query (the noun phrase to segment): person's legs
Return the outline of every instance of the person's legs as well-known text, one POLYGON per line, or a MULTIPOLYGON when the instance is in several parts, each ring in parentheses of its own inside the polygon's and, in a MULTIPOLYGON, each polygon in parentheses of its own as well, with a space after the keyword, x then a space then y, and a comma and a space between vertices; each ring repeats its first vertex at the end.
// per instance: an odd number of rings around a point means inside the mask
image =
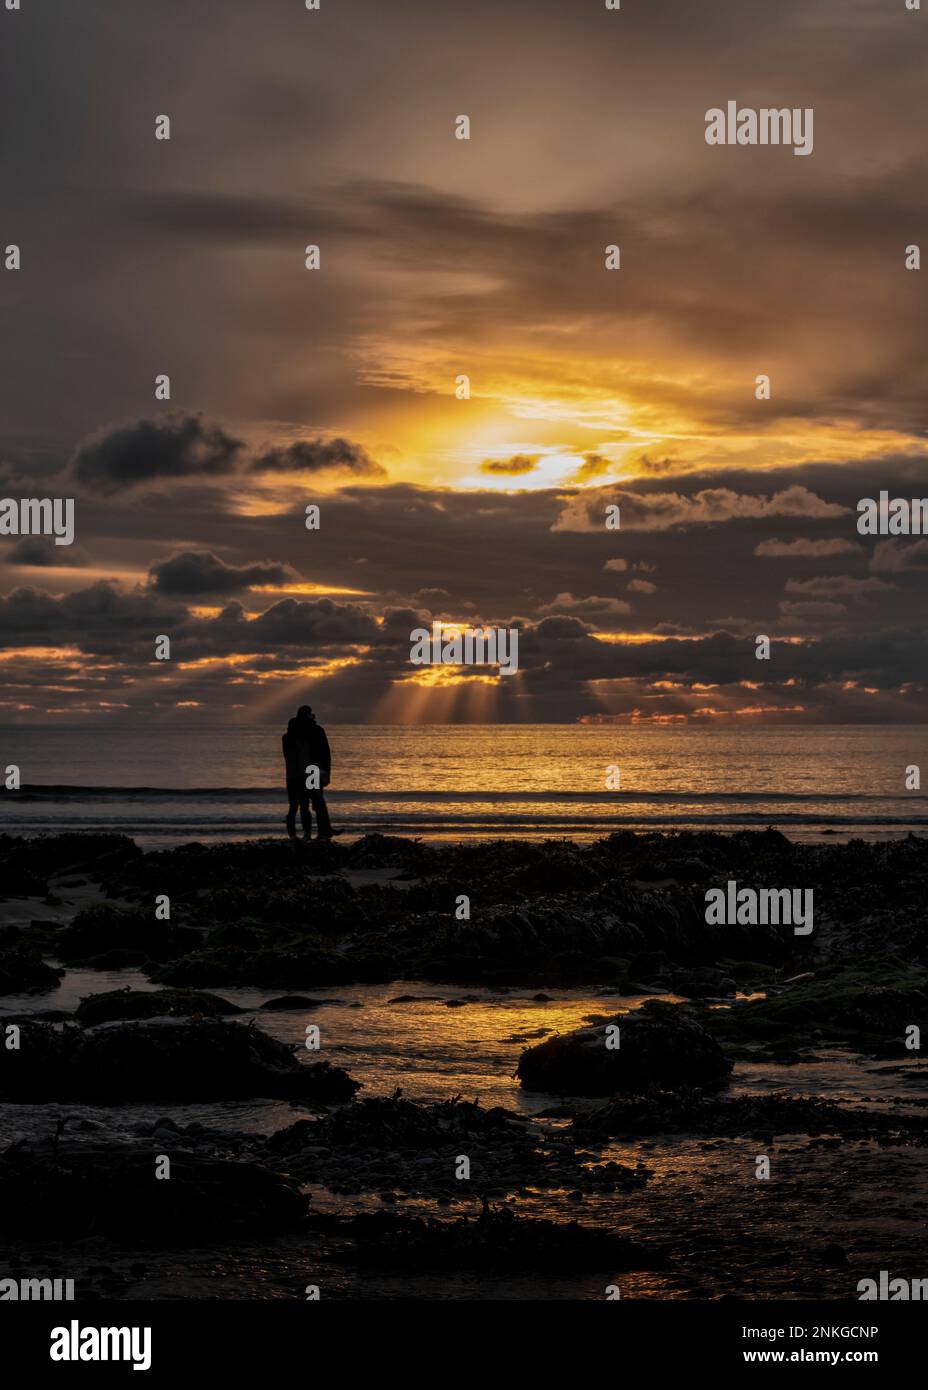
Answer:
POLYGON ((301 801, 304 794, 302 780, 298 778, 293 779, 287 778, 287 790, 289 806, 286 822, 287 832, 291 839, 296 837, 296 816, 298 807, 302 810, 301 801))
POLYGON ((321 790, 310 793, 313 810, 316 814, 318 822, 318 838, 330 838, 332 834, 332 828, 324 796, 321 790))
POLYGON ((310 797, 301 777, 289 777, 286 781, 286 794, 291 807, 286 814, 286 832, 292 841, 296 839, 296 814, 298 808, 300 813, 300 823, 303 828, 303 834, 307 837, 313 827, 313 820, 310 815, 310 797))

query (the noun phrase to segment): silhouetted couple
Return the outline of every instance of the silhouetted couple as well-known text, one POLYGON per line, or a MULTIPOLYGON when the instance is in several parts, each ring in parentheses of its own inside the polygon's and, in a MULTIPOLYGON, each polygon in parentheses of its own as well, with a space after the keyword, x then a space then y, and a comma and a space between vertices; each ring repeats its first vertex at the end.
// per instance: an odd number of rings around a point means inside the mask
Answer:
POLYGON ((331 772, 331 755, 325 731, 316 721, 310 706, 302 706, 295 717, 289 721, 287 731, 281 738, 286 768, 286 779, 289 807, 286 824, 290 838, 296 838, 296 814, 298 808, 304 839, 311 839, 312 819, 310 804, 317 817, 319 839, 328 840, 339 831, 333 831, 322 789, 329 784, 331 772), (318 780, 318 786, 313 788, 313 780, 318 780))

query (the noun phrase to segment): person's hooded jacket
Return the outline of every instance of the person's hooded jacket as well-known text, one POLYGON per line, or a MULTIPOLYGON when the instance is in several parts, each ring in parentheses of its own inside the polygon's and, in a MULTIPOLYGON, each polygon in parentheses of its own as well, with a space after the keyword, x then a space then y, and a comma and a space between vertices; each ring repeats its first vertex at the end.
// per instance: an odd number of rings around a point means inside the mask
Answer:
POLYGON ((283 737, 283 750, 286 766, 287 779, 305 779, 307 765, 319 766, 323 786, 329 781, 331 769, 331 756, 326 733, 314 718, 293 717, 288 724, 287 732, 283 737))

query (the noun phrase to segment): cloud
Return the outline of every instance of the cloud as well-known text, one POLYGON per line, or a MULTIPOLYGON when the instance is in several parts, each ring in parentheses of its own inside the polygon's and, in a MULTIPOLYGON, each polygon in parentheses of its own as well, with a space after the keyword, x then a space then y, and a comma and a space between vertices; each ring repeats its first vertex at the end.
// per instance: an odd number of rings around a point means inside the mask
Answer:
POLYGON ((480 471, 490 474, 503 475, 523 475, 533 471, 536 467, 538 462, 538 456, 531 457, 520 453, 505 459, 485 459, 480 466, 480 471))
POLYGON ((630 605, 625 601, 617 598, 591 595, 583 598, 575 597, 571 592, 561 592, 552 601, 539 607, 538 612, 545 614, 569 614, 599 617, 626 615, 632 611, 630 605))
POLYGON ((804 580, 790 579, 786 581, 785 592, 793 594, 804 594, 823 598, 846 597, 857 597, 891 591, 895 586, 876 578, 856 578, 844 575, 820 576, 804 580))
POLYGON ((759 557, 799 557, 820 558, 858 552, 862 548, 849 540, 837 539, 824 539, 816 540, 799 538, 791 541, 784 541, 773 539, 759 543, 754 550, 754 554, 759 557))
POLYGON ((602 568, 607 571, 623 572, 628 569, 628 561, 623 558, 618 557, 607 560, 602 568))
POLYGON ((788 601, 784 600, 779 605, 780 612, 786 617, 807 620, 817 620, 838 617, 847 613, 847 607, 842 604, 824 601, 788 601))
POLYGON ((165 632, 169 633, 187 618, 184 605, 168 603, 148 590, 124 589, 110 581, 102 581, 59 598, 30 586, 19 587, 0 601, 0 646, 77 646, 88 652, 142 655, 137 645, 141 639, 151 643, 144 652, 146 661, 152 656, 154 637, 165 632))
POLYGON ((600 531, 604 529, 607 505, 619 505, 621 530, 664 531, 681 526, 718 524, 731 521, 779 517, 832 518, 848 512, 850 508, 826 501, 799 484, 794 484, 771 496, 740 494, 727 487, 707 488, 688 496, 675 492, 636 493, 628 489, 606 488, 570 496, 551 529, 555 531, 600 531))
POLYGON ((49 538, 36 536, 23 539, 5 555, 6 563, 10 565, 43 568, 72 567, 83 567, 89 563, 86 554, 80 547, 55 545, 49 538))
POLYGON ((113 494, 153 481, 228 475, 234 470, 244 448, 243 442, 233 438, 217 425, 206 425, 200 416, 173 415, 160 422, 146 419, 107 432, 81 446, 72 462, 75 479, 89 488, 105 494, 113 494))
POLYGON ((149 577, 151 586, 160 593, 191 596, 231 594, 253 587, 265 585, 281 585, 300 580, 298 573, 289 565, 266 561, 236 566, 228 564, 209 551, 186 551, 175 554, 151 567, 149 577))
POLYGON ((571 481, 580 484, 588 482, 594 478, 599 477, 617 467, 614 461, 598 453, 591 452, 584 455, 584 460, 571 481))
POLYGON ((333 471, 358 476, 372 477, 385 475, 385 469, 370 457, 362 446, 340 437, 325 440, 318 437, 314 439, 298 440, 286 446, 268 449, 251 460, 247 470, 252 473, 286 472, 315 473, 333 471))
POLYGON ((872 571, 897 573, 902 572, 912 572, 928 570, 928 540, 920 540, 907 545, 891 540, 883 540, 876 543, 869 567, 872 571))
POLYGON ((657 586, 650 581, 636 578, 629 582, 628 587, 628 592, 651 594, 655 593, 657 586))
POLYGON ((356 605, 340 605, 329 599, 306 601, 288 598, 273 604, 263 612, 252 618, 237 598, 232 600, 216 615, 193 616, 186 611, 172 627, 163 628, 173 639, 172 655, 185 662, 265 653, 273 659, 273 666, 284 670, 291 665, 301 666, 311 659, 346 659, 356 648, 384 642, 382 631, 373 616, 356 605))
POLYGON ((446 589, 439 587, 426 587, 415 592, 412 596, 413 602, 419 607, 435 612, 447 613, 453 608, 470 607, 471 605, 463 602, 459 599, 453 599, 451 593, 446 589))

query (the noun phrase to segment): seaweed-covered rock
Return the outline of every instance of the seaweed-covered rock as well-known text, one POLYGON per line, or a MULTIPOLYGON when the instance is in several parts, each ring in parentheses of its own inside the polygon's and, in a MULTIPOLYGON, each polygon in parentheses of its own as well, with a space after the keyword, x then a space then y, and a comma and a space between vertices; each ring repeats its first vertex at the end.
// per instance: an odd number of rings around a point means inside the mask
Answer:
POLYGON ((327 1105, 349 1100, 360 1086, 344 1070, 326 1062, 302 1065, 287 1046, 255 1028, 225 1022, 164 1019, 152 1022, 105 1024, 90 1030, 67 1028, 61 1033, 40 1024, 23 1026, 19 1050, 0 1050, 0 1099, 34 1102, 56 1100, 113 1103, 146 1100, 225 1100, 262 1096, 299 1100, 306 1105, 327 1105))
POLYGON ((379 1266, 421 1270, 475 1269, 494 1273, 501 1270, 525 1269, 556 1274, 577 1270, 662 1269, 669 1265, 669 1255, 664 1247, 642 1245, 623 1236, 571 1222, 567 1223, 518 1216, 506 1208, 485 1208, 479 1217, 443 1221, 387 1212, 362 1213, 348 1219, 314 1215, 309 1223, 316 1229, 350 1235, 355 1246, 342 1256, 361 1266, 379 1266))
POLYGON ((457 1199, 462 1195, 457 1169, 460 1154, 472 1155, 471 1187, 482 1193, 517 1190, 526 1185, 557 1189, 576 1188, 618 1191, 644 1187, 651 1172, 640 1161, 634 1168, 616 1162, 592 1163, 590 1153, 579 1153, 564 1132, 549 1131, 540 1144, 538 1130, 525 1119, 499 1106, 488 1109, 456 1097, 440 1103, 421 1104, 395 1097, 377 1097, 339 1107, 316 1120, 301 1120, 271 1136, 265 1144, 269 1163, 281 1163, 289 1174, 308 1182, 319 1182, 337 1192, 392 1191, 457 1199))
POLYGON ((601 1024, 556 1036, 523 1052, 516 1071, 524 1088, 569 1095, 602 1096, 625 1092, 643 1093, 653 1088, 668 1089, 690 1086, 712 1089, 725 1085, 732 1067, 711 1035, 681 1007, 651 1002, 635 1013, 617 1017, 601 1024), (619 1029, 619 1043, 616 1047, 614 1030, 619 1029))
POLYGON ((43 992, 59 987, 63 971, 48 965, 36 954, 27 950, 13 949, 0 954, 0 995, 43 992))
POLYGON ((124 989, 95 994, 82 999, 75 1013, 75 1018, 86 1027, 115 1020, 149 1019, 161 1016, 187 1016, 196 1015, 209 1018, 234 1015, 243 1012, 238 1006, 213 994, 195 991, 171 990, 135 991, 124 989))
POLYGON ((425 1147, 466 1137, 486 1140, 492 1135, 504 1135, 511 1143, 525 1135, 525 1122, 502 1107, 487 1108, 458 1098, 430 1105, 424 1105, 395 1096, 369 1098, 333 1112, 322 1121, 300 1121, 272 1135, 268 1141, 269 1148, 279 1153, 298 1153, 306 1143, 324 1144, 336 1150, 344 1150, 353 1146, 421 1150, 425 1147))
POLYGON ((782 1092, 759 1095, 720 1097, 689 1089, 679 1091, 617 1097, 591 1111, 576 1115, 571 1128, 577 1142, 600 1142, 607 1136, 634 1138, 648 1135, 681 1133, 762 1138, 781 1134, 874 1136, 901 1135, 923 1144, 928 1136, 928 1117, 915 1114, 882 1113, 817 1097, 797 1096, 782 1092))
POLYGON ((315 1000, 303 995, 283 995, 263 1002, 258 1008, 263 1011, 297 1011, 317 1008, 326 1003, 337 1002, 329 1000, 315 1000))
POLYGON ((187 988, 241 984, 264 988, 322 988, 351 981, 357 976, 354 968, 344 957, 313 940, 295 940, 291 938, 268 943, 259 951, 249 951, 239 948, 208 948, 149 972, 155 982, 187 988))
POLYGON ((295 1228, 306 1216, 307 1200, 292 1183, 258 1164, 220 1160, 184 1152, 170 1154, 170 1180, 154 1181, 155 1163, 164 1143, 127 1146, 112 1144, 12 1145, 0 1158, 0 1239, 20 1238, 71 1241, 93 1234, 130 1246, 174 1246, 253 1235, 262 1237, 295 1228))
MULTIPOLYGON (((95 959, 113 951, 132 951, 138 960, 168 961, 196 949, 203 941, 200 933, 173 923, 155 920, 151 910, 137 907, 123 907, 110 903, 97 903, 79 912, 70 924, 59 931, 56 940, 56 952, 67 962, 79 962, 94 965, 95 959)), ((105 964, 99 968, 111 968, 105 964)))
POLYGON ((685 970, 675 970, 672 976, 672 988, 675 993, 690 998, 729 996, 734 994, 736 990, 735 981, 721 969, 704 966, 685 970))
POLYGON ((799 1045, 814 1040, 844 1041, 864 1045, 896 1038, 901 1048, 906 1026, 913 1024, 928 1028, 928 969, 896 961, 870 957, 846 966, 824 966, 804 978, 770 993, 767 998, 739 1003, 730 1009, 713 1012, 704 1021, 712 1033, 727 1044, 755 1045, 759 1040, 799 1045))

